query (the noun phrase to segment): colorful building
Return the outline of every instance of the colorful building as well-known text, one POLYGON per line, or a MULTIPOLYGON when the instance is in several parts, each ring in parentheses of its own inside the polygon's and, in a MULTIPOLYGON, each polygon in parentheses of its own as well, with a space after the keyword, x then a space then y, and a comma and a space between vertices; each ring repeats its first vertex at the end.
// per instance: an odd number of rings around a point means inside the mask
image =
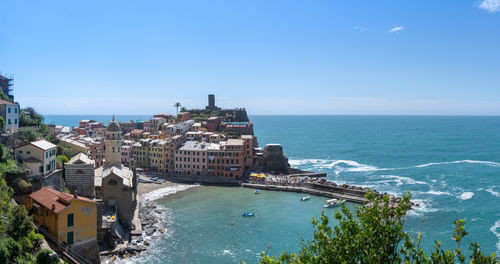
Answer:
POLYGON ((78 253, 85 252, 85 256, 95 264, 99 260, 99 256, 97 242, 97 204, 93 201, 84 197, 56 191, 45 187, 29 195, 25 205, 28 211, 30 211, 36 224, 43 228, 59 242, 68 245, 71 249, 78 253))

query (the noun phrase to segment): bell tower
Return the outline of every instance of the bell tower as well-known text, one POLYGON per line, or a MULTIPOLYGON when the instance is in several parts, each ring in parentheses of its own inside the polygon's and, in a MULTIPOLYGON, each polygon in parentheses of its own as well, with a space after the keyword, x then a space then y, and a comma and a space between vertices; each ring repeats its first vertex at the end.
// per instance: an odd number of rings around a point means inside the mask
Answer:
POLYGON ((115 121, 114 115, 112 121, 108 123, 105 134, 105 159, 106 157, 105 165, 116 164, 121 166, 121 149, 122 145, 121 130, 119 123, 115 121))

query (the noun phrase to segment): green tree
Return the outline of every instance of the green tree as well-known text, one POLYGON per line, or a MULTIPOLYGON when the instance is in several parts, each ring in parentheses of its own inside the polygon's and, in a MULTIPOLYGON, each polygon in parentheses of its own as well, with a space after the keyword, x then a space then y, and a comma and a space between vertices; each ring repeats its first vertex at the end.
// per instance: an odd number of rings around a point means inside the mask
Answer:
POLYGON ((0 116, 0 131, 3 131, 5 126, 5 122, 4 118, 0 116))
POLYGON ((0 99, 11 102, 12 100, 4 93, 2 92, 4 91, 0 91, 0 99))
POLYGON ((177 114, 179 113, 179 107, 181 107, 181 106, 180 102, 176 102, 174 106, 175 108, 176 106, 177 114))
POLYGON ((23 130, 18 132, 17 137, 20 140, 25 143, 31 142, 39 139, 41 136, 38 130, 37 130, 33 128, 26 128, 23 130))
POLYGON ((56 158, 56 162, 62 166, 69 161, 68 157, 64 155, 58 155, 56 158))
POLYGON ((184 106, 182 107, 181 108, 181 112, 187 112, 187 110, 184 106))
POLYGON ((28 216, 28 213, 24 206, 13 206, 7 215, 7 225, 6 232, 8 235, 16 240, 20 240, 22 238, 28 237, 30 233, 34 230, 34 225, 33 225, 31 217, 28 216))
MULTIPOLYGON (((465 230, 465 221, 457 220, 453 239, 457 242, 457 250, 441 250, 441 242, 436 242, 435 248, 430 257, 420 248, 420 235, 414 241, 403 229, 405 212, 410 209, 410 194, 403 195, 398 207, 392 209, 389 205, 389 200, 387 196, 380 197, 370 192, 366 197, 372 202, 364 207, 357 206, 354 213, 344 205, 334 214, 339 223, 332 228, 329 224, 329 219, 323 212, 319 220, 313 219, 314 235, 312 241, 302 242, 301 248, 297 254, 282 252, 279 257, 266 256, 264 251, 261 255, 260 264, 293 263, 364 263, 368 264, 385 263, 464 263, 466 259, 459 244, 467 234, 465 230)), ((497 260, 496 255, 484 256, 477 243, 471 243, 469 248, 473 250, 473 255, 470 256, 470 263, 483 263, 494 264, 497 260)))

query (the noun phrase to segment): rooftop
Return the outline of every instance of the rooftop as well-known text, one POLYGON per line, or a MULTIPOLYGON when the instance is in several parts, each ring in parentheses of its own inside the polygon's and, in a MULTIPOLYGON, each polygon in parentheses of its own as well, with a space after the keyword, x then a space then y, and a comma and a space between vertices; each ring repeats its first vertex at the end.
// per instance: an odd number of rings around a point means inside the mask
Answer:
POLYGON ((0 98, 0 105, 18 105, 16 103, 8 102, 10 101, 2 100, 0 98))
POLYGON ((87 198, 80 196, 73 195, 58 191, 45 187, 29 195, 29 197, 35 201, 39 204, 48 209, 52 210, 52 205, 54 205, 54 211, 56 214, 59 213, 67 207, 71 205, 71 201, 75 199, 91 203, 95 203, 95 202, 87 198))
POLYGON ((69 160, 68 164, 94 164, 94 161, 92 160, 86 155, 82 153, 80 153, 78 154, 69 160))
POLYGON ((47 150, 52 148, 56 148, 57 146, 45 140, 37 140, 39 141, 34 141, 29 143, 14 147, 16 148, 14 149, 22 147, 29 145, 32 145, 43 150, 47 150))

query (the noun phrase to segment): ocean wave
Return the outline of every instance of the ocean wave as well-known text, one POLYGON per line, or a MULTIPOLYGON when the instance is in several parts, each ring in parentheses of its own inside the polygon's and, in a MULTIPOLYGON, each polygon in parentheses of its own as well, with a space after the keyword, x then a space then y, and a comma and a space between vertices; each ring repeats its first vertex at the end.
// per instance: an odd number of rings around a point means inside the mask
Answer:
POLYGON ((453 195, 449 192, 447 192, 431 190, 426 192, 420 191, 414 191, 411 193, 416 194, 422 194, 437 195, 437 196, 442 195, 446 195, 450 196, 453 195))
POLYGON ((291 166, 309 166, 316 169, 335 169, 335 174, 337 175, 343 172, 363 172, 372 171, 387 170, 383 168, 378 168, 375 166, 360 163, 356 161, 350 160, 336 160, 314 159, 300 159, 298 160, 294 159, 290 159, 289 162, 291 166))
POLYGON ((418 165, 406 167, 385 168, 381 168, 371 165, 363 164, 356 161, 350 160, 338 160, 316 159, 290 159, 289 162, 291 166, 309 166, 313 168, 320 169, 335 169, 335 174, 337 175, 344 172, 360 172, 379 171, 383 171, 404 170, 418 168, 424 168, 434 166, 454 164, 478 164, 485 165, 493 167, 500 167, 500 163, 491 161, 469 160, 463 160, 440 162, 434 162, 418 165))
POLYGON ((494 167, 500 167, 500 163, 489 161, 469 160, 462 160, 458 161, 440 162, 428 163, 420 165, 412 166, 415 168, 421 168, 439 165, 456 164, 466 163, 473 164, 481 164, 494 167))
POLYGON ((497 233, 497 229, 500 229, 500 220, 497 220, 493 226, 491 228, 490 226, 490 231, 497 237, 499 241, 496 243, 497 249, 499 252, 500 250, 500 231, 498 232, 497 233))
POLYGON ((393 181, 397 183, 398 187, 399 186, 403 184, 414 184, 429 185, 429 183, 415 180, 409 177, 405 177, 396 175, 380 175, 379 178, 393 179, 393 181))
POLYGON ((432 205, 431 201, 427 200, 419 199, 412 199, 412 202, 419 205, 417 208, 417 206, 412 208, 412 210, 408 211, 407 214, 411 216, 416 216, 421 217, 425 215, 427 213, 431 213, 439 211, 439 209, 435 208, 432 207, 432 205))
POLYGON ((151 201, 159 199, 168 195, 169 195, 182 191, 186 190, 190 188, 198 186, 199 185, 177 185, 175 186, 171 186, 162 188, 142 195, 141 197, 141 201, 151 201))
POLYGON ((493 187, 491 187, 487 189, 484 190, 486 191, 494 196, 499 197, 500 197, 500 192, 495 191, 494 192, 493 187))
POLYGON ((474 195, 474 192, 464 192, 457 197, 458 198, 462 200, 467 200, 471 199, 474 195))

